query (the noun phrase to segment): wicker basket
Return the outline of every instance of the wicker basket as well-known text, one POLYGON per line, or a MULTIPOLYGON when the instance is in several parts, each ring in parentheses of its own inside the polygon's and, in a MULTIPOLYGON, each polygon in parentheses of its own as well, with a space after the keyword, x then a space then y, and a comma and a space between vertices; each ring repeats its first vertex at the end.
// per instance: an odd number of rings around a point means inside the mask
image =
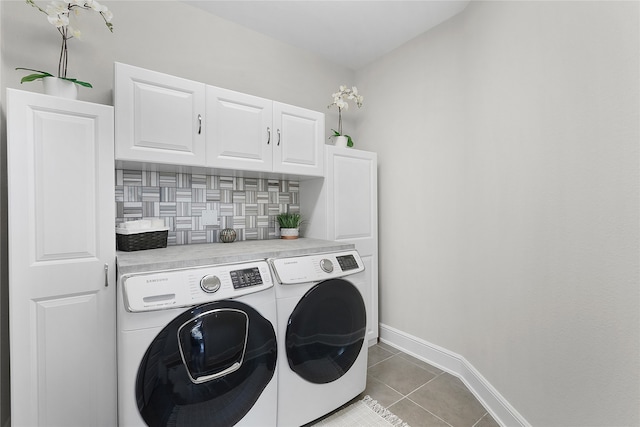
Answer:
POLYGON ((164 229, 147 231, 126 232, 118 230, 116 232, 116 248, 120 251, 134 251, 150 249, 163 248, 167 247, 168 228, 164 229))

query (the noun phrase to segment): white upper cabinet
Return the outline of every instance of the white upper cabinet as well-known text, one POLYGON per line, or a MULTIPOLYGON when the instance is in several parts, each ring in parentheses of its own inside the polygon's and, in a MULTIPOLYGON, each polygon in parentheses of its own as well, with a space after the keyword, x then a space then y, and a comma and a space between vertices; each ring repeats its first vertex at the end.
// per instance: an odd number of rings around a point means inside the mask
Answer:
POLYGON ((272 145, 273 136, 272 121, 272 101, 267 99, 212 86, 207 86, 207 120, 206 125, 208 130, 207 153, 207 165, 216 168, 236 169, 256 171, 271 171, 273 154, 272 145))
POLYGON ((115 160, 128 160, 144 162, 200 166, 205 166, 205 84, 116 62, 114 99, 115 109, 115 160))
POLYGON ((324 114, 258 97, 119 63, 115 64, 116 160, 187 166, 203 166, 217 169, 303 176, 323 176, 324 146, 324 114))
POLYGON ((314 111, 277 102, 254 96, 207 85, 207 166, 220 168, 315 176, 323 176, 324 122, 324 114, 314 111))
POLYGON ((324 114, 314 111, 277 102, 273 102, 273 126, 276 130, 275 141, 273 148, 273 166, 274 172, 316 176, 323 176, 324 142, 324 114))

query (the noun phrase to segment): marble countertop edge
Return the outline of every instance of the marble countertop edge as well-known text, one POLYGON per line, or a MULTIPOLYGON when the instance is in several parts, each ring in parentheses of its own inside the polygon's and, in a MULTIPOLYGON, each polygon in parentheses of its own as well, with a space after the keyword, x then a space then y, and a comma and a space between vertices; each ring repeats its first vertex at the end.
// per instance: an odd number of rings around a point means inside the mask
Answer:
POLYGON ((308 238, 300 238, 295 240, 277 239, 244 241, 229 243, 217 243, 182 245, 169 246, 165 248, 128 252, 117 251, 117 266, 119 275, 188 268, 235 263, 272 258, 284 258, 288 257, 354 249, 356 245, 348 243, 308 238))

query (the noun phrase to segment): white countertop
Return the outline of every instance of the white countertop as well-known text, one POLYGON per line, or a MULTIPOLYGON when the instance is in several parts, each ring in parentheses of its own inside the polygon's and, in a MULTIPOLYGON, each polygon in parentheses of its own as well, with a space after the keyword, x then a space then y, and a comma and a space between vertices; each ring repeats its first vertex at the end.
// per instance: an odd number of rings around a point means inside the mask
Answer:
POLYGON ((288 257, 302 255, 346 250, 355 248, 354 244, 307 238, 301 238, 293 240, 276 239, 264 240, 241 241, 230 243, 220 243, 181 245, 170 246, 165 248, 128 252, 118 251, 117 256, 118 274, 126 274, 203 266, 210 265, 232 263, 260 259, 288 257))

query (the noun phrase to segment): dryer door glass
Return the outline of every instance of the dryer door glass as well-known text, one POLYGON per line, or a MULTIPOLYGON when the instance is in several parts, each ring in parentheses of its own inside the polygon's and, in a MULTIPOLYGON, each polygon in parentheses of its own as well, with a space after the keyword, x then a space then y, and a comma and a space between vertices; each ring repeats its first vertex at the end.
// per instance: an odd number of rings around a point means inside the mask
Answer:
POLYGON ((361 351, 366 331, 366 314, 364 302, 360 293, 354 285, 342 279, 332 279, 318 284, 305 294, 291 314, 286 331, 286 351, 290 368, 303 378, 313 383, 322 384, 334 381, 346 373, 354 363, 361 351))
POLYGON ((273 325, 250 306, 236 301, 226 300, 198 306, 183 313, 166 326, 156 337, 147 350, 140 364, 136 381, 136 399, 141 416, 149 426, 230 426, 236 424, 248 413, 272 379, 275 373, 277 345, 273 325))

